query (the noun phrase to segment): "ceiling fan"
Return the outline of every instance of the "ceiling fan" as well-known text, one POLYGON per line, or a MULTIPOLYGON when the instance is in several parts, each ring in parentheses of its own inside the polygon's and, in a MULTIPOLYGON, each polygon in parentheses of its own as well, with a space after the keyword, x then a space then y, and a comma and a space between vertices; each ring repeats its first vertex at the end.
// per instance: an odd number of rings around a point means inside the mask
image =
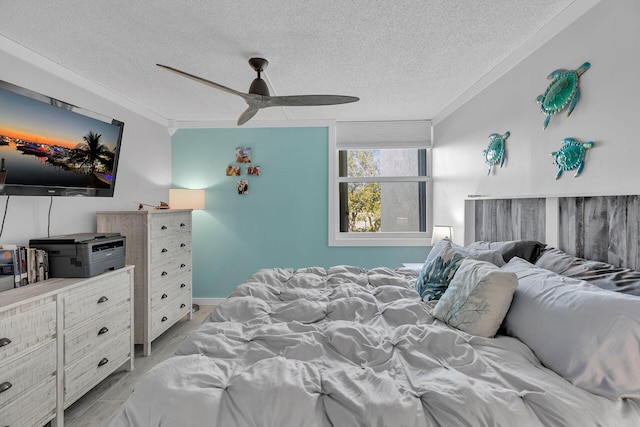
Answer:
POLYGON ((166 65, 156 64, 158 66, 201 83, 243 98, 249 107, 240 115, 237 124, 242 125, 252 118, 261 108, 271 107, 332 105, 355 102, 359 100, 359 97, 335 95, 307 95, 285 96, 270 96, 269 90, 266 83, 261 77, 261 73, 265 70, 268 65, 268 60, 261 58, 250 58, 249 63, 253 70, 257 72, 257 78, 253 80, 248 93, 243 93, 206 79, 191 74, 166 65))

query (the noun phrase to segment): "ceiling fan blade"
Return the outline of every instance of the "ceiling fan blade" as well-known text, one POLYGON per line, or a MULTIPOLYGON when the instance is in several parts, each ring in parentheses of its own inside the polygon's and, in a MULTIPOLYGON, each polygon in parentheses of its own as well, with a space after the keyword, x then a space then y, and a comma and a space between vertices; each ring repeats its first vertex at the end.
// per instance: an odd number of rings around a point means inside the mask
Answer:
POLYGON ((264 103, 264 107, 279 106, 306 106, 333 105, 356 102, 360 99, 358 97, 337 95, 295 95, 293 96, 279 96, 265 97, 264 103))
POLYGON ((241 92, 235 90, 214 82, 194 75, 177 69, 172 67, 160 64, 155 64, 160 67, 168 70, 184 77, 190 78, 195 81, 226 92, 232 94, 239 96, 249 103, 249 100, 254 101, 260 101, 260 96, 258 95, 248 94, 241 92))
POLYGON ((259 111, 260 107, 261 106, 255 105, 251 105, 242 113, 237 122, 237 125, 241 125, 245 123, 253 117, 259 111))
POLYGON ((258 74, 251 86, 250 93, 243 93, 214 82, 167 65, 157 64, 156 65, 177 74, 203 84, 243 98, 249 107, 242 113, 237 122, 238 125, 242 125, 255 116, 261 108, 277 106, 281 107, 294 106, 312 106, 344 104, 359 101, 359 97, 335 95, 308 95, 286 96, 269 96, 269 91, 265 82, 260 78, 260 74, 269 62, 264 59, 260 58, 251 58, 249 62, 251 66, 258 74))

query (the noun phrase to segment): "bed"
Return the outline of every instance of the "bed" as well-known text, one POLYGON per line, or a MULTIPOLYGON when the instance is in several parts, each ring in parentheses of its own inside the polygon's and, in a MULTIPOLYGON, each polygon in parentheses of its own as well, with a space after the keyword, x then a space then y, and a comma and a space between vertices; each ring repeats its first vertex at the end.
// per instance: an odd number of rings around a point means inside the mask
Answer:
POLYGON ((577 257, 533 240, 481 241, 461 247, 445 239, 433 247, 421 269, 387 268, 364 269, 352 266, 265 269, 257 272, 240 285, 178 349, 175 355, 147 373, 111 422, 111 426, 549 426, 640 426, 640 272, 577 257))

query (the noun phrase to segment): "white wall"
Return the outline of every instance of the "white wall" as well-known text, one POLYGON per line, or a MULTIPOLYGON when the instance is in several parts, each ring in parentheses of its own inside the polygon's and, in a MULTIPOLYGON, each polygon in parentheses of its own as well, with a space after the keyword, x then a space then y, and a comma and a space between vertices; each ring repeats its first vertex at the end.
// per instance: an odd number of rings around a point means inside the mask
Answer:
POLYGON ((639 0, 604 0, 484 90, 434 126, 433 172, 434 180, 434 223, 454 225, 454 240, 463 244, 464 228, 464 200, 470 195, 501 197, 547 195, 553 196, 574 195, 640 194, 640 134, 637 124, 640 120, 640 57, 638 53, 640 6, 639 0), (545 76, 557 68, 575 69, 587 60, 592 67, 580 78, 581 98, 571 116, 567 117, 565 111, 552 117, 547 129, 543 130, 544 117, 535 101, 537 95, 542 94, 549 83, 545 76), (595 145, 587 154, 586 164, 581 176, 574 179, 572 171, 564 173, 560 180, 555 180, 556 170, 549 153, 557 150, 565 137, 594 141, 595 145), (508 157, 503 168, 497 168, 489 177, 482 153, 488 142, 488 135, 494 132, 501 134, 508 130, 512 133, 507 142, 508 157))
MULTIPOLYGON (((126 108, 127 100, 121 99, 79 76, 75 76, 63 67, 29 51, 0 36, 0 79, 125 122, 114 198, 54 197, 51 215, 50 235, 95 231, 95 211, 100 210, 137 209, 134 201, 157 205, 160 200, 167 200, 171 177, 171 153, 170 136, 162 119, 144 111, 134 112, 135 108, 126 108)), ((11 196, 0 243, 11 243, 26 244, 30 238, 47 236, 47 225, 50 197, 35 197, 11 196)), ((0 199, 0 221, 3 214, 7 197, 3 195, 0 199)))

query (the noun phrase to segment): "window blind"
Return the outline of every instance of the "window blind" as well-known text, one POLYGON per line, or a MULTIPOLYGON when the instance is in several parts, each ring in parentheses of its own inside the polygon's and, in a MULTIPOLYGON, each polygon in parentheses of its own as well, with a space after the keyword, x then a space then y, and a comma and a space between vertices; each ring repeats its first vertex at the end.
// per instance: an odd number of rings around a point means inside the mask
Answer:
POLYGON ((347 148, 362 148, 367 147, 371 148, 379 145, 383 145, 387 147, 409 148, 431 146, 431 121, 425 120, 417 120, 413 121, 377 121, 355 122, 336 122, 336 145, 338 149, 347 148))

